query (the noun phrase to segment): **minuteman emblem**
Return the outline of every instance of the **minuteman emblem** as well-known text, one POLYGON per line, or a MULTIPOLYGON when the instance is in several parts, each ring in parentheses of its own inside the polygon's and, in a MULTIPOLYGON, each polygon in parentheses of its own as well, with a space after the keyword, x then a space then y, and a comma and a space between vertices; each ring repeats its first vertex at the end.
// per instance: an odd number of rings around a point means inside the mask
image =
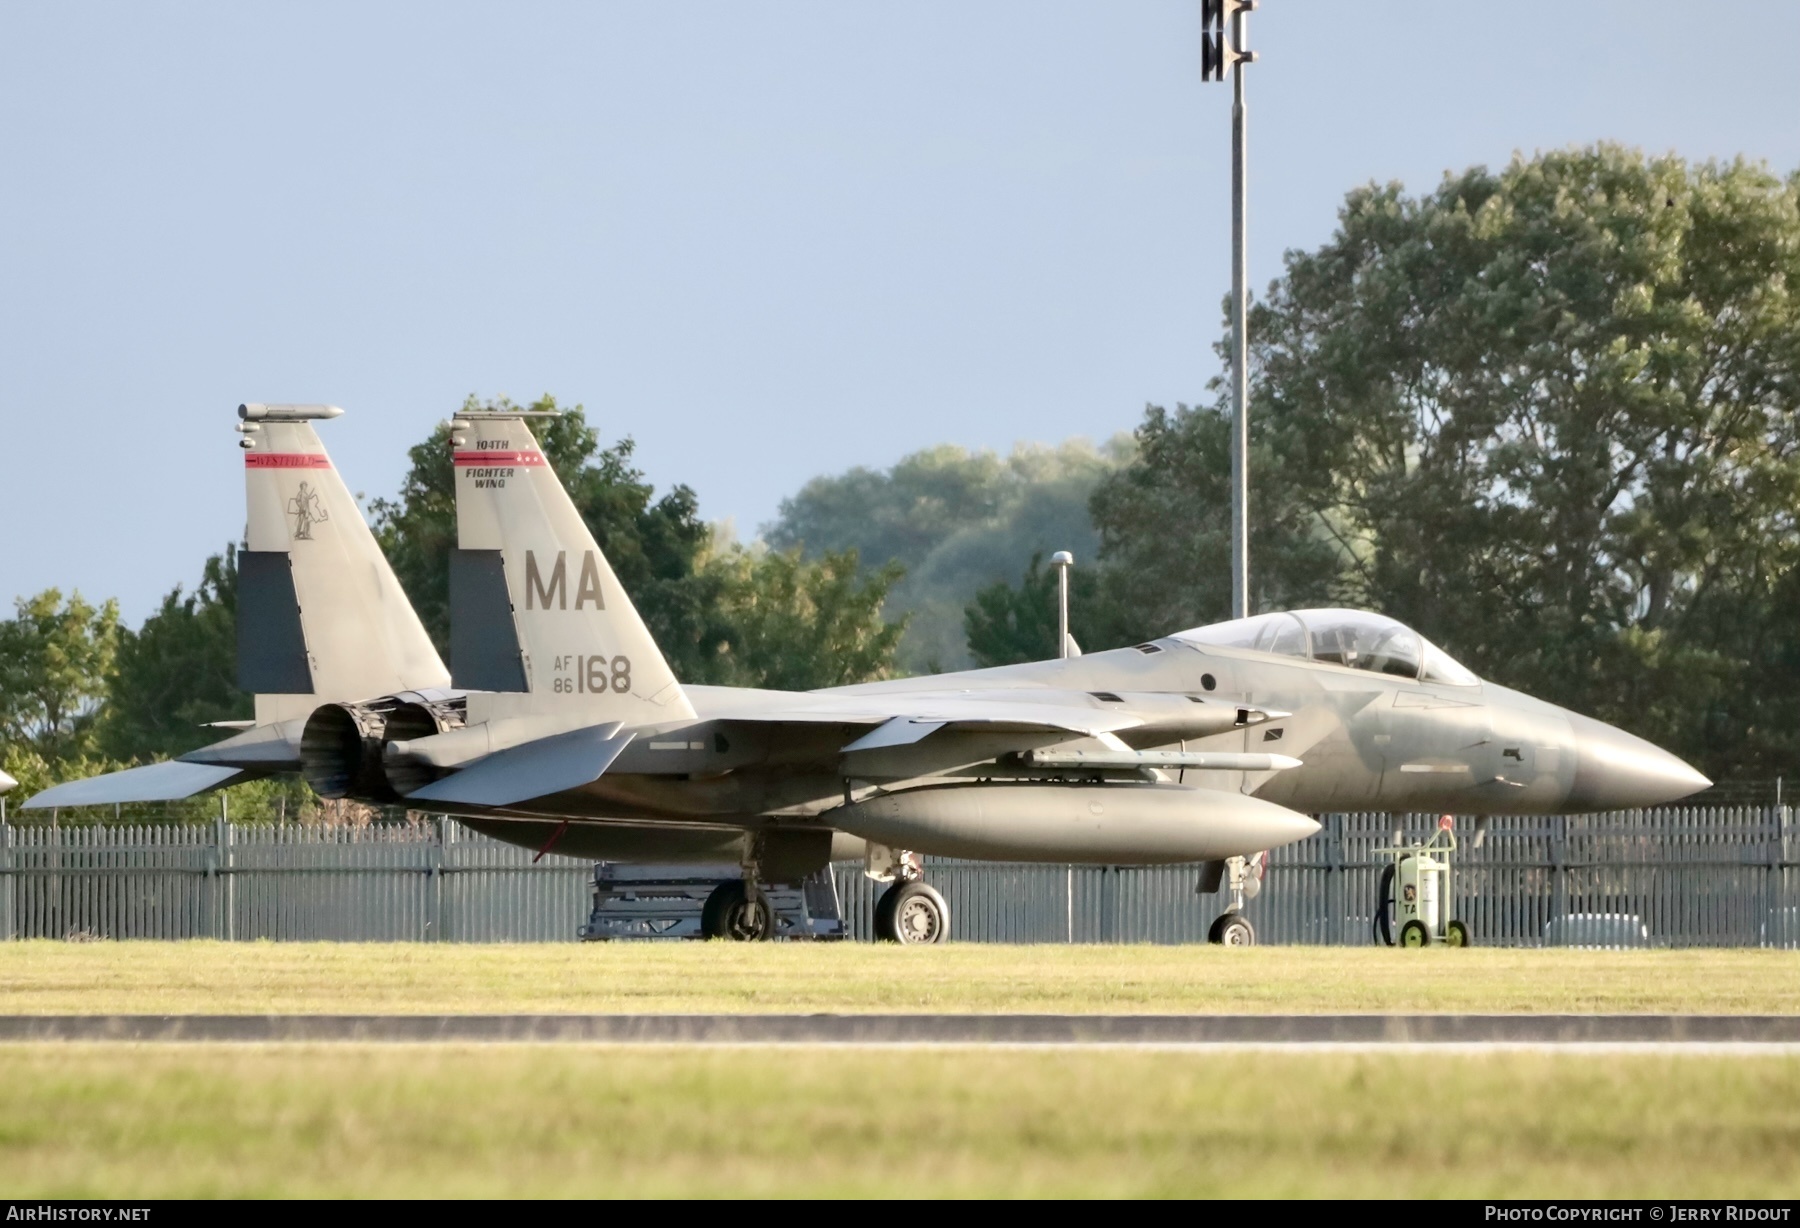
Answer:
POLYGON ((298 540, 312 540, 312 527, 314 523, 326 521, 330 518, 309 483, 302 481, 295 497, 288 501, 287 512, 295 517, 294 538, 298 540))

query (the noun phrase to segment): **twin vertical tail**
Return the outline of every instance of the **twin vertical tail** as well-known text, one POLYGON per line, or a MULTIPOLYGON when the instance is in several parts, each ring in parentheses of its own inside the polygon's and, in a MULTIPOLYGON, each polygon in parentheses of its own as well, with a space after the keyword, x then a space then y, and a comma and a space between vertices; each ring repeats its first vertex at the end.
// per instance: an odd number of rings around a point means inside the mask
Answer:
POLYGON ((245 404, 239 408, 246 472, 247 518, 244 547, 237 556, 238 685, 255 696, 256 727, 170 762, 157 763, 54 786, 29 800, 34 809, 181 799, 234 783, 248 775, 307 768, 308 747, 293 747, 298 723, 323 705, 350 704, 398 693, 446 687, 450 677, 310 423, 342 413, 331 406, 245 404))
POLYGON ((312 421, 339 416, 337 407, 247 404, 239 407, 245 461, 248 516, 244 548, 238 555, 239 686, 255 695, 259 725, 303 717, 323 702, 362 700, 400 692, 449 686, 448 673, 361 514, 313 429, 312 421))
POLYGON ((451 565, 452 661, 454 685, 485 693, 470 695, 469 722, 506 715, 565 716, 569 724, 617 722, 630 726, 691 719, 695 713, 662 654, 560 481, 549 467, 523 415, 466 411, 454 418, 452 435, 459 541, 451 565))

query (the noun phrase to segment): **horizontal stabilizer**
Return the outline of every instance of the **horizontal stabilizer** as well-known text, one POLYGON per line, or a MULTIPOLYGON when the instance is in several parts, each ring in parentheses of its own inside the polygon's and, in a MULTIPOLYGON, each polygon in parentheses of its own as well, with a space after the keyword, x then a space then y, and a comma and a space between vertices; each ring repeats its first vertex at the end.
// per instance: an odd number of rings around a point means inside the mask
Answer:
POLYGON ((59 784, 37 794, 24 804, 23 809, 40 809, 172 800, 185 798, 233 783, 250 774, 238 768, 170 761, 59 784))
POLYGON ((297 771, 300 767, 299 741, 305 724, 302 719, 251 727, 237 735, 180 756, 183 763, 234 767, 262 771, 297 771))
POLYGON ((496 752, 455 773, 407 795, 408 803, 427 801, 497 807, 506 806, 579 787, 598 779, 631 741, 633 733, 620 733, 621 723, 615 722, 574 730, 496 752))

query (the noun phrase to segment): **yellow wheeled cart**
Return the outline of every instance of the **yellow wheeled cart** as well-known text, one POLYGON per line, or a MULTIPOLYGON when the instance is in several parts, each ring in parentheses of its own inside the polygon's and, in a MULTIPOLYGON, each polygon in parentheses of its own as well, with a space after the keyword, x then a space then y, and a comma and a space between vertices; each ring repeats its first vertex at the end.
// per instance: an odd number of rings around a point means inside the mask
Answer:
POLYGON ((1375 850, 1378 855, 1393 859, 1383 870, 1378 889, 1374 921, 1376 939, 1388 946, 1425 947, 1437 941, 1451 947, 1466 947, 1472 944, 1467 924, 1450 916, 1454 905, 1453 864, 1457 844, 1452 816, 1443 815, 1433 836, 1426 842, 1375 850))

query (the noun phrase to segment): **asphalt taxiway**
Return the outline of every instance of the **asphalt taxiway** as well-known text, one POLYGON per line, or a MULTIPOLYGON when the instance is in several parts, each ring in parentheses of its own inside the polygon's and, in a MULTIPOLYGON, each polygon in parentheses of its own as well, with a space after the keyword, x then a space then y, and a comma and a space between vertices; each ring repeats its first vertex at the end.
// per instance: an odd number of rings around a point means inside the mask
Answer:
POLYGON ((1099 1015, 1065 1014, 586 1014, 146 1015, 0 1015, 0 1042, 381 1043, 586 1043, 590 1044, 1089 1047, 1332 1049, 1427 1048, 1453 1050, 1524 1049, 1776 1053, 1800 1053, 1800 1016, 1631 1014, 1627 1015, 1517 1014, 1099 1015))

